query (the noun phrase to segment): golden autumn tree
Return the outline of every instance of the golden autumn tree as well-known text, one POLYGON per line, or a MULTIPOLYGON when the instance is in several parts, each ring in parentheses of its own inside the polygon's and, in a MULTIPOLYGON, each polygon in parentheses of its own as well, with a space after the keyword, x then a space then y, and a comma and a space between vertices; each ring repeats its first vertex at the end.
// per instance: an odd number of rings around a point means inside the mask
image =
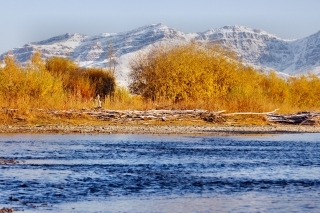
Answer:
POLYGON ((112 95, 115 90, 116 84, 114 75, 112 71, 106 69, 100 68, 81 68, 69 59, 58 57, 51 57, 46 62, 46 68, 50 73, 63 82, 63 87, 66 92, 72 95, 77 96, 81 98, 89 99, 94 97, 99 94, 102 97, 112 95))
POLYGON ((320 96, 319 92, 320 86, 320 80, 316 75, 312 74, 309 74, 305 76, 305 75, 297 77, 291 77, 288 82, 289 82, 290 88, 290 101, 292 105, 299 109, 305 110, 309 110, 311 109, 315 110, 320 108, 320 96))
POLYGON ((50 72, 46 69, 45 62, 41 57, 40 52, 36 52, 30 59, 30 63, 26 66, 24 71, 25 73, 25 77, 26 87, 24 91, 24 95, 30 97, 30 103, 32 103, 34 99, 39 101, 38 107, 46 105, 50 105, 50 107, 54 107, 55 104, 60 100, 64 99, 64 92, 61 81, 53 76, 50 72))
POLYGON ((24 75, 23 71, 21 66, 15 63, 15 58, 12 56, 5 56, 4 58, 4 62, 5 66, 0 70, 0 92, 2 104, 6 104, 9 107, 16 105, 16 101, 19 95, 20 97, 21 94, 21 90, 23 90, 25 84, 23 83, 24 75))
POLYGON ((187 100, 194 100, 201 99, 205 100, 224 97, 230 90, 233 84, 236 71, 239 63, 236 59, 235 55, 217 45, 209 44, 204 45, 196 42, 172 47, 162 46, 157 47, 145 55, 141 55, 134 60, 131 64, 130 83, 129 87, 132 93, 141 95, 146 99, 154 101, 168 100, 174 103, 187 100))
POLYGON ((31 58, 29 63, 25 66, 21 66, 15 62, 14 57, 8 56, 4 58, 5 65, 0 71, 0 95, 2 100, 2 104, 7 107, 22 108, 27 106, 30 107, 42 107, 45 105, 47 106, 51 104, 57 103, 57 100, 63 98, 63 94, 64 94, 61 82, 53 77, 45 68, 45 62, 41 58, 39 53, 35 53, 31 58))

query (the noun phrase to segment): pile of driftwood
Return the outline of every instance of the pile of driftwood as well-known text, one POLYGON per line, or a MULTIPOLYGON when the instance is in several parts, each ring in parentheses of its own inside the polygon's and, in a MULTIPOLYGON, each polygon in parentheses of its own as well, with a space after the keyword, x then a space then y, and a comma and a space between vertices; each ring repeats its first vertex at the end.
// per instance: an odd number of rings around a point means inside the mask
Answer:
POLYGON ((273 122, 283 123, 290 124, 309 125, 316 125, 320 123, 320 113, 316 112, 299 112, 295 114, 288 114, 282 115, 284 114, 278 114, 272 113, 266 114, 267 118, 268 121, 273 122))
POLYGON ((278 114, 274 113, 279 109, 277 109, 271 112, 258 113, 252 112, 246 112, 232 113, 224 114, 221 116, 225 116, 244 115, 242 116, 249 115, 263 115, 265 116, 267 121, 270 122, 288 124, 310 125, 316 125, 320 124, 320 113, 318 112, 300 112, 293 114, 278 114))
MULTIPOLYGON (((252 115, 259 115, 264 117, 266 121, 276 123, 308 125, 316 125, 320 124, 320 112, 299 112, 295 114, 276 114, 277 109, 271 112, 255 113, 257 112, 242 112, 228 113, 224 110, 214 112, 200 109, 192 110, 147 110, 143 111, 133 110, 106 110, 102 108, 97 108, 95 109, 71 110, 54 110, 32 109, 38 113, 41 113, 53 115, 59 117, 71 118, 78 117, 83 117, 85 116, 95 118, 99 120, 117 122, 146 121, 200 121, 204 121, 212 123, 222 123, 226 122, 235 116, 244 116, 243 120, 252 115)), ((4 112, 9 115, 9 114, 17 120, 23 121, 25 118, 15 115, 18 111, 15 109, 6 109, 4 112)))
POLYGON ((222 123, 227 121, 230 116, 235 116, 261 115, 265 116, 266 120, 270 122, 274 122, 288 124, 313 125, 320 124, 320 113, 314 112, 299 112, 295 114, 276 114, 277 109, 271 112, 255 113, 257 112, 244 112, 228 113, 224 110, 215 112, 204 110, 199 109, 193 110, 148 110, 144 111, 130 110, 96 110, 70 111, 51 111, 52 114, 59 115, 72 114, 85 115, 96 118, 100 120, 120 122, 136 121, 141 120, 154 120, 165 121, 202 120, 209 122, 216 123, 222 123))
POLYGON ((87 116, 96 118, 100 120, 109 121, 119 122, 138 121, 145 120, 143 121, 152 120, 166 121, 179 120, 203 120, 203 116, 206 116, 209 112, 205 110, 148 110, 144 111, 130 110, 109 110, 97 109, 95 110, 69 111, 47 111, 47 113, 52 114, 58 116, 69 116, 67 115, 73 116, 77 115, 78 116, 87 116))

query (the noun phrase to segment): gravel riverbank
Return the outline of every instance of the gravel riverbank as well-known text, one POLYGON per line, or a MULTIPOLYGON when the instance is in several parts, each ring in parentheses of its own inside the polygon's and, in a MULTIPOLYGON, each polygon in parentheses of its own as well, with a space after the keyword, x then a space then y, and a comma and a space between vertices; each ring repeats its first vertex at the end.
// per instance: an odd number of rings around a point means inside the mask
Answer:
POLYGON ((68 134, 72 133, 89 134, 97 133, 106 134, 180 134, 220 135, 241 134, 266 134, 289 133, 316 133, 320 132, 320 113, 314 113, 306 112, 294 114, 274 114, 274 112, 262 113, 225 113, 225 111, 211 112, 204 110, 148 110, 144 111, 130 110, 108 110, 100 109, 66 110, 51 110, 33 109, 35 119, 30 122, 27 117, 23 117, 19 111, 15 109, 10 109, 2 110, 3 116, 10 118, 12 125, 0 125, 0 133, 53 133, 68 134))
POLYGON ((178 134, 187 135, 191 134, 200 135, 215 135, 250 134, 267 134, 290 133, 320 133, 320 126, 311 126, 289 125, 277 125, 255 126, 234 126, 212 125, 174 125, 170 124, 166 125, 159 125, 145 124, 135 125, 123 124, 124 125, 111 124, 107 125, 44 125, 24 126, 14 125, 10 126, 6 125, 0 125, 0 133, 49 133, 72 134, 70 133, 89 134, 97 133, 104 134, 161 134, 165 135, 170 134, 178 134))

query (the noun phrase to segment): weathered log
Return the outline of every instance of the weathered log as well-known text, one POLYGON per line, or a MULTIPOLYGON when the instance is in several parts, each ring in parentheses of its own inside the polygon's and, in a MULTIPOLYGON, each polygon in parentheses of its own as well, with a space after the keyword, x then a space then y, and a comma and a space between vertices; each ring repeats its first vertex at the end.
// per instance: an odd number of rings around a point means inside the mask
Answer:
POLYGON ((315 125, 313 124, 319 123, 320 113, 312 112, 299 112, 295 114, 287 114, 283 115, 277 114, 268 114, 267 116, 267 120, 271 122, 274 122, 291 124, 310 125, 315 125))
POLYGON ((279 110, 280 109, 275 109, 274 111, 268 112, 256 113, 258 112, 240 112, 230 113, 224 114, 224 116, 228 116, 241 115, 265 115, 272 114, 279 110))

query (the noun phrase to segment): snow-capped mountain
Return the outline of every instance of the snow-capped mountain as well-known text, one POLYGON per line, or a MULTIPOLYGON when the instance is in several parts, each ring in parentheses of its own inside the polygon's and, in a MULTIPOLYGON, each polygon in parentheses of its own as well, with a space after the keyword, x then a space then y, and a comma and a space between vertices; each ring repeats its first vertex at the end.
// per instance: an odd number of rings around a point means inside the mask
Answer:
POLYGON ((23 63, 29 60, 32 54, 36 51, 40 50, 44 58, 55 56, 68 57, 85 67, 87 66, 108 67, 108 63, 110 59, 117 61, 118 65, 117 69, 119 74, 122 74, 122 80, 128 71, 128 64, 139 51, 145 51, 151 46, 160 42, 166 44, 170 43, 174 44, 194 40, 203 42, 214 41, 221 43, 237 53, 244 63, 249 64, 264 70, 274 70, 290 74, 302 74, 310 72, 320 75, 320 31, 317 33, 305 38, 296 40, 286 40, 258 29, 253 29, 241 26, 227 26, 217 29, 213 29, 199 33, 185 33, 169 27, 163 24, 152 24, 134 30, 120 33, 105 33, 95 36, 89 36, 76 33, 57 36, 43 41, 30 43, 5 53, 0 56, 1 59, 9 53, 15 55, 17 61, 23 63))

